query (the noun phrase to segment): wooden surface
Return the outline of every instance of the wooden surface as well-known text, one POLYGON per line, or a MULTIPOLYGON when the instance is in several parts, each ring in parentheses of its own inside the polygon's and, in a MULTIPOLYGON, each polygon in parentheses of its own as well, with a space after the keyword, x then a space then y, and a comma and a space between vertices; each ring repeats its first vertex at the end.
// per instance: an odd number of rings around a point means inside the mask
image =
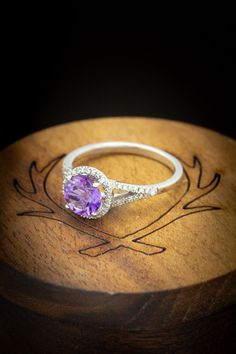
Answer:
MULTIPOLYGON (((200 329, 210 326, 212 337, 216 335, 218 329, 211 325, 217 316, 223 316, 225 330, 221 334, 222 340, 232 326, 232 311, 226 310, 236 302, 236 198, 236 143, 231 139, 206 129, 178 122, 153 119, 128 117, 123 119, 115 118, 93 119, 54 127, 29 136, 3 150, 0 154, 1 173, 0 182, 1 189, 0 222, 1 227, 0 250, 1 259, 0 294, 3 300, 2 312, 9 323, 17 313, 19 323, 31 321, 30 316, 40 316, 41 321, 34 319, 35 330, 42 325, 43 318, 51 323, 44 342, 56 347, 54 331, 63 331, 60 321, 70 321, 65 332, 70 335, 78 330, 83 340, 83 352, 96 352, 89 328, 103 328, 104 335, 98 334, 100 344, 111 351, 113 343, 107 344, 107 335, 114 327, 119 343, 117 351, 122 350, 124 344, 117 333, 121 333, 130 351, 156 352, 157 348, 167 352, 193 353, 197 347, 196 342, 201 348, 201 340, 196 338, 195 322, 200 329), (112 209, 105 217, 95 220, 86 220, 75 217, 65 210, 61 188, 61 165, 63 156, 76 147, 95 142, 112 140, 134 141, 155 146, 170 152, 182 161, 185 171, 184 180, 178 187, 167 193, 112 209), (193 327, 188 345, 171 340, 176 336, 186 337, 190 322, 193 327), (131 341, 123 333, 148 333, 131 341), (174 345, 163 346, 166 340, 174 345), (191 339, 195 345, 190 349, 191 339), (171 333, 172 339, 167 337, 171 333)), ((84 162, 102 170, 110 178, 133 183, 155 183, 169 176, 170 172, 165 166, 155 161, 136 156, 115 154, 84 162)), ((70 352, 79 348, 79 340, 74 339, 70 352)), ((10 328, 4 335, 4 339, 8 346, 10 328)), ((211 343, 203 347, 209 352, 211 343)), ((66 339, 62 344, 67 348, 66 339)))

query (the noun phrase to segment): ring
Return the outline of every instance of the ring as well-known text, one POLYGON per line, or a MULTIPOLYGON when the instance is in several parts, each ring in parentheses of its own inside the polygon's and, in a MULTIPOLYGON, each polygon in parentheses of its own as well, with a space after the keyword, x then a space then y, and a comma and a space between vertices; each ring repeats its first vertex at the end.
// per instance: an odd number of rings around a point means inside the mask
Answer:
POLYGON ((103 142, 86 145, 78 148, 74 150, 65 156, 63 163, 62 173, 64 178, 63 183, 63 190, 64 198, 66 203, 65 207, 75 214, 84 218, 95 219, 102 217, 112 208, 118 206, 141 199, 150 197, 163 192, 166 192, 180 181, 183 175, 183 167, 179 160, 169 153, 157 148, 147 145, 131 142, 114 141, 110 142, 103 142), (105 174, 95 167, 87 166, 81 166, 73 167, 74 162, 78 163, 83 158, 98 156, 105 154, 115 153, 128 153, 142 156, 157 160, 167 165, 173 172, 172 176, 162 182, 154 184, 146 184, 142 185, 127 183, 120 181, 109 179, 105 174), (116 193, 114 190, 118 190, 116 193))

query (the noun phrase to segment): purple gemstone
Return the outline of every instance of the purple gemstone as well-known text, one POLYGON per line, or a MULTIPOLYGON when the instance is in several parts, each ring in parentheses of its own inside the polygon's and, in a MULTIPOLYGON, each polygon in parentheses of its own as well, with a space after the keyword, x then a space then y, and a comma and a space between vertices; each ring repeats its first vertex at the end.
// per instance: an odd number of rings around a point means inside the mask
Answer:
POLYGON ((91 177, 83 175, 76 175, 66 182, 64 188, 64 197, 70 210, 76 214, 82 216, 87 217, 91 215, 91 213, 96 212, 101 205, 102 201, 102 197, 101 193, 99 189, 93 186, 94 181, 91 177))

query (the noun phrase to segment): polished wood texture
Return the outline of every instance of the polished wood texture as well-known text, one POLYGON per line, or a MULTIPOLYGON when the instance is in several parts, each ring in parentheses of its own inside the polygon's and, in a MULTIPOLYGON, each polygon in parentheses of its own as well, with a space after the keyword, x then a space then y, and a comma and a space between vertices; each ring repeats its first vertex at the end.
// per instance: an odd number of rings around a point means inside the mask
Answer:
MULTIPOLYGON (((123 118, 116 117, 86 120, 58 126, 35 133, 8 147, 0 153, 1 175, 0 249, 1 261, 0 286, 2 322, 1 340, 7 348, 15 344, 18 348, 24 348, 25 352, 64 352, 111 353, 115 352, 174 353, 196 353, 226 348, 225 340, 234 326, 236 294, 236 198, 236 142, 211 130, 168 120, 131 117, 123 118), (61 190, 61 167, 63 156, 76 147, 95 142, 114 140, 134 141, 155 146, 171 152, 182 161, 185 173, 182 183, 167 193, 112 209, 105 217, 95 220, 86 220, 75 217, 65 210, 61 190)), ((171 173, 165 165, 153 160, 128 154, 115 154, 92 159, 83 163, 99 168, 111 178, 136 183, 155 183, 168 177, 171 173)))

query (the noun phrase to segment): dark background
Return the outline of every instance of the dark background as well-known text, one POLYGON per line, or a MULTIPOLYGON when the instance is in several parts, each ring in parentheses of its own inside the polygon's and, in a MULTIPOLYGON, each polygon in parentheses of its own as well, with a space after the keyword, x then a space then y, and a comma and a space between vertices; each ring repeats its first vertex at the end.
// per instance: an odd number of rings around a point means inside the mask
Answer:
POLYGON ((6 64, 1 71, 7 74, 7 82, 4 88, 7 95, 1 138, 1 148, 34 131, 57 124, 79 119, 103 116, 121 116, 125 115, 163 117, 189 122, 210 128, 235 138, 236 134, 234 126, 235 114, 235 33, 230 23, 206 28, 200 27, 193 31, 186 27, 181 33, 173 29, 167 33, 164 28, 150 31, 139 30, 110 32, 109 28, 103 32, 83 30, 77 30, 75 25, 71 26, 62 22, 55 24, 42 20, 35 26, 26 24, 22 21, 16 25, 7 40, 7 48, 5 52, 6 64))
MULTIPOLYGON (((168 31, 170 20, 156 30, 156 24, 162 15, 158 14, 153 28, 148 32, 146 23, 139 21, 139 30, 135 25, 133 31, 123 30, 123 17, 116 23, 117 31, 111 31, 109 22, 105 31, 100 31, 100 24, 94 29, 89 31, 92 20, 87 19, 87 25, 82 29, 77 26, 84 14, 78 13, 78 19, 72 17, 65 22, 62 17, 52 24, 52 19, 56 17, 55 12, 46 19, 39 14, 35 17, 35 11, 27 8, 16 14, 17 22, 13 16, 12 8, 3 32, 1 76, 7 79, 1 82, 4 98, 1 109, 1 130, 0 149, 26 135, 43 128, 64 122, 92 117, 126 115, 164 117, 184 121, 208 127, 236 139, 235 122, 235 33, 230 21, 218 19, 215 25, 203 26, 200 17, 193 27, 186 25, 182 31, 177 30, 179 24, 168 31)), ((226 353, 231 353, 230 345, 234 342, 230 331, 222 344, 226 353)), ((27 333, 25 326, 20 324, 19 328, 23 334, 27 333)), ((3 302, 4 309, 10 313, 3 302)))

